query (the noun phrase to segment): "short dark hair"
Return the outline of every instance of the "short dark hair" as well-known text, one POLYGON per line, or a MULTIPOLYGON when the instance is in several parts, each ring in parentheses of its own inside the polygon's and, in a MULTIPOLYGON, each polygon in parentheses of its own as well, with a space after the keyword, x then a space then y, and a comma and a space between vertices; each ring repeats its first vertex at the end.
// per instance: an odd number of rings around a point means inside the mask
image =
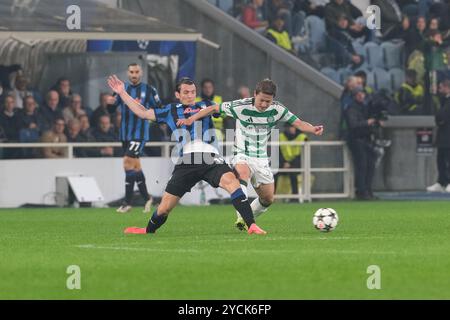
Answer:
POLYGON ((127 68, 134 66, 135 67, 136 66, 140 66, 138 63, 134 62, 132 63, 130 63, 127 68))
POLYGON ((364 78, 362 79, 367 79, 367 75, 365 71, 361 70, 357 71, 355 74, 354 72, 354 76, 364 78))
POLYGON ((212 83, 210 84, 215 85, 214 81, 212 79, 208 78, 204 78, 201 82, 201 87, 202 87, 207 83, 212 83))
POLYGON ((176 92, 178 92, 179 93, 183 84, 188 85, 195 85, 195 82, 191 79, 188 77, 183 77, 177 82, 176 87, 176 92))
POLYGON ((59 116, 55 118, 53 122, 53 124, 55 124, 59 121, 63 121, 64 123, 64 125, 65 123, 66 125, 65 120, 63 117, 59 116))
POLYGON ((266 78, 257 84, 256 89, 256 94, 263 93, 268 95, 272 95, 274 98, 276 95, 277 89, 277 85, 270 79, 266 78))
POLYGON ((439 34, 439 35, 441 34, 439 30, 430 30, 429 33, 429 37, 432 38, 439 34))

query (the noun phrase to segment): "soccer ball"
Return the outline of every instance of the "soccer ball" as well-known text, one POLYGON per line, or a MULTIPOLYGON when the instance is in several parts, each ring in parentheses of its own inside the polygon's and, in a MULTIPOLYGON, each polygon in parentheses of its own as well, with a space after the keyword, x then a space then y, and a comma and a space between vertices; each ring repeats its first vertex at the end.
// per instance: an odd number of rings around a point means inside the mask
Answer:
POLYGON ((328 232, 333 230, 336 228, 338 221, 338 215, 336 211, 334 209, 330 208, 320 208, 314 213, 313 220, 313 224, 316 229, 322 232, 328 232))

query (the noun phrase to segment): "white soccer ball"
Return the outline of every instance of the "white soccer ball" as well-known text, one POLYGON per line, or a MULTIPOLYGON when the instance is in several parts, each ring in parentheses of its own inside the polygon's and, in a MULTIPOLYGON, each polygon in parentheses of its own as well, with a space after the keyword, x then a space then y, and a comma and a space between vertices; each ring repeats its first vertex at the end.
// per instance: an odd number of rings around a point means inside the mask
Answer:
POLYGON ((313 220, 313 224, 316 229, 322 232, 327 232, 331 231, 335 229, 339 220, 337 212, 334 209, 330 208, 320 208, 314 213, 313 220))

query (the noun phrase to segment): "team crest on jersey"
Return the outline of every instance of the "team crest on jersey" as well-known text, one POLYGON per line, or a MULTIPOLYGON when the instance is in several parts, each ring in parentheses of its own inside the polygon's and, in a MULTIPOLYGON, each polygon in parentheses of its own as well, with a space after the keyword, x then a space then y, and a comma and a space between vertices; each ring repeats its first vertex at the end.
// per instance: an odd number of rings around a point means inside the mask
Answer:
POLYGON ((268 123, 272 123, 276 121, 275 120, 274 116, 271 116, 267 118, 268 123))

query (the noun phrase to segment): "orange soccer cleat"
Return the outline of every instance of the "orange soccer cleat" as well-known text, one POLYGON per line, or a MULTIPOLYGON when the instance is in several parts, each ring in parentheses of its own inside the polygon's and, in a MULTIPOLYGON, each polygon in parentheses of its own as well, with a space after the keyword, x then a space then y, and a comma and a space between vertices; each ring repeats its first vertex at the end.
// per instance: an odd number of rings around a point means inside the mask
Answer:
POLYGON ((267 232, 263 230, 254 223, 248 228, 248 234, 255 234, 266 235, 267 233, 267 232))
POLYGON ((146 228, 133 227, 129 227, 124 230, 125 235, 126 234, 146 234, 146 228))

